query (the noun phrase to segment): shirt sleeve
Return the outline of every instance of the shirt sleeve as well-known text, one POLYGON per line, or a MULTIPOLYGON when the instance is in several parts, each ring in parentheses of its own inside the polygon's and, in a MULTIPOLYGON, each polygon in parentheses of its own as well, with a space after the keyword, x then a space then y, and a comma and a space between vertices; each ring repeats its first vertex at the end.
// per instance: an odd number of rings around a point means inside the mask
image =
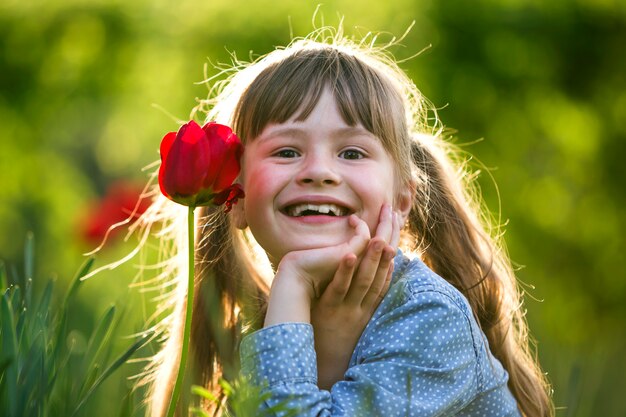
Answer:
POLYGON ((303 323, 285 323, 266 328, 249 335, 243 339, 241 347, 242 373, 249 376, 253 385, 262 386, 266 399, 263 404, 265 415, 287 416, 285 409, 295 410, 299 416, 434 416, 454 414, 476 397, 478 383, 477 355, 471 321, 468 312, 447 294, 437 291, 412 291, 408 300, 370 322, 357 346, 356 359, 344 375, 344 380, 337 382, 330 391, 320 390, 317 386, 317 374, 312 325, 303 323), (273 411, 279 404, 283 411, 273 411))

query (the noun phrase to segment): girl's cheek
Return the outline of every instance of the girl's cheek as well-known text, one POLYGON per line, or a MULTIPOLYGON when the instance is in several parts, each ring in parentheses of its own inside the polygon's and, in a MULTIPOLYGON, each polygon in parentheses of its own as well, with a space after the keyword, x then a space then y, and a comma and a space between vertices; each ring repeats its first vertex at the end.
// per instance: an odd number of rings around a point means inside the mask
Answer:
POLYGON ((263 192, 272 187, 272 186, 276 181, 278 177, 278 172, 270 167, 254 167, 248 171, 246 177, 246 184, 250 191, 256 193, 263 192))
POLYGON ((283 188, 285 184, 285 176, 281 174, 280 170, 275 170, 270 167, 254 167, 246 172, 244 188, 246 195, 245 200, 250 204, 254 204, 257 208, 260 203, 271 204, 283 188))

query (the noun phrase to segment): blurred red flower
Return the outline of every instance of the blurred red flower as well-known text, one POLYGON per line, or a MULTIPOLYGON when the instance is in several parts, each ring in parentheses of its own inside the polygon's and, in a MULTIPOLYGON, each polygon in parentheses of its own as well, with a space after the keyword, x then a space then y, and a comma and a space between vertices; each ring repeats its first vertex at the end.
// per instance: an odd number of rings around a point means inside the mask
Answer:
MULTIPOLYGON (((83 218, 80 229, 81 237, 90 244, 101 244, 111 226, 122 221, 128 219, 132 222, 147 210, 151 203, 150 198, 144 198, 140 200, 143 187, 133 183, 121 181, 111 184, 108 188, 106 194, 99 200, 91 203, 83 218)), ((118 227, 110 231, 109 239, 119 235, 120 232, 128 228, 118 227)))

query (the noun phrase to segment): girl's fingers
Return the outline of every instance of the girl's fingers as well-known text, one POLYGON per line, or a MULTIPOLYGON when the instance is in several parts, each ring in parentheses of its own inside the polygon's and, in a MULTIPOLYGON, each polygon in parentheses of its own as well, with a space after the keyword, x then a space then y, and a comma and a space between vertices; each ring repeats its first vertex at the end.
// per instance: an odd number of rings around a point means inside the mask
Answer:
POLYGON ((389 243, 392 236, 393 230, 393 213, 390 204, 384 204, 381 209, 379 220, 375 236, 380 238, 389 243))
POLYGON ((393 260, 395 256, 395 249, 387 244, 382 253, 378 267, 375 273, 374 278, 370 285, 369 289, 363 296, 361 300, 361 307, 367 310, 372 310, 377 307, 380 301, 387 291, 391 279, 391 275, 393 268, 393 260))
POLYGON ((400 230, 401 226, 400 223, 401 219, 399 214, 398 212, 394 212, 392 216, 392 230, 391 237, 389 242, 392 247, 397 249, 398 245, 399 245, 400 235, 400 230))
POLYGON ((343 302, 347 302, 353 305, 369 306, 378 305, 379 297, 385 293, 389 283, 390 273, 392 263, 399 238, 398 216, 391 209, 390 205, 384 205, 381 211, 379 224, 374 238, 370 238, 369 228, 366 222, 354 215, 350 216, 349 221, 350 226, 354 228, 354 235, 347 244, 344 254, 334 275, 321 295, 320 301, 328 305, 337 305, 343 302))
POLYGON ((348 293, 356 265, 357 257, 353 254, 349 254, 343 257, 335 274, 321 296, 320 301, 329 306, 336 306, 343 302, 347 293, 348 293))
POLYGON ((363 252, 366 248, 370 239, 370 235, 369 228, 366 222, 361 219, 357 216, 353 214, 348 219, 349 223, 355 230, 355 235, 347 242, 348 247, 347 253, 359 254, 363 252))
POLYGON ((388 245, 385 241, 378 237, 374 237, 370 241, 365 253, 360 262, 356 273, 352 280, 352 283, 346 298, 347 301, 354 305, 360 305, 368 292, 373 285, 380 289, 381 285, 374 283, 377 281, 379 268, 382 261, 383 252, 388 245))
POLYGON ((384 284, 382 289, 376 300, 376 307, 380 303, 386 294, 390 286, 391 281, 394 270, 394 266, 393 259, 389 267, 387 276, 386 276, 384 284))

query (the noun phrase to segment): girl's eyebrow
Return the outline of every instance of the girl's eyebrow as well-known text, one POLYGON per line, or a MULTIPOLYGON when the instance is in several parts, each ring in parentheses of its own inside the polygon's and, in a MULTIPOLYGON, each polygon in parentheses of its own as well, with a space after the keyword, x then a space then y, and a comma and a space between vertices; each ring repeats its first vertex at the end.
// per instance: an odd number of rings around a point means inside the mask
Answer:
MULTIPOLYGON (((266 141, 279 136, 297 138, 304 138, 309 135, 307 129, 290 126, 286 127, 275 126, 277 127, 270 127, 267 132, 265 132, 258 137, 257 141, 266 141)), ((329 136, 336 138, 344 138, 352 136, 366 136, 372 139, 377 139, 374 135, 366 129, 360 126, 348 126, 332 130, 329 136)))
POLYGON ((375 135, 363 127, 361 126, 352 126, 348 127, 342 128, 335 131, 333 136, 341 137, 360 136, 366 136, 372 139, 376 139, 375 135))
POLYGON ((291 127, 285 127, 275 126, 268 129, 259 136, 257 140, 261 142, 269 140, 279 136, 288 137, 292 137, 296 138, 305 136, 306 134, 305 130, 297 128, 291 127))

